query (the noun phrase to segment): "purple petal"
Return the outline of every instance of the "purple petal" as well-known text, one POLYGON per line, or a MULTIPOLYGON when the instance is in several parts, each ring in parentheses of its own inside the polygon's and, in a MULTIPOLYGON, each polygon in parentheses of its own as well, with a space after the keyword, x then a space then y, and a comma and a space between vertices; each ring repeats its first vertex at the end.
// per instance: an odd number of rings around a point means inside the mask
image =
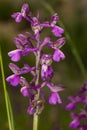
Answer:
POLYGON ((41 77, 43 81, 48 80, 48 81, 52 79, 54 72, 53 74, 53 70, 52 67, 45 64, 42 65, 41 73, 41 77))
POLYGON ((75 108, 75 103, 71 102, 73 103, 69 103, 66 107, 66 110, 74 110, 75 108))
POLYGON ((22 16, 20 12, 16 12, 18 13, 14 13, 10 16, 15 19, 15 21, 19 23, 20 21, 21 23, 22 17, 22 16))
POLYGON ((20 77, 20 85, 24 87, 24 86, 29 87, 30 87, 29 83, 27 81, 24 77, 20 77))
POLYGON ((8 55, 11 59, 12 61, 16 62, 20 60, 21 58, 21 50, 19 49, 12 51, 8 53, 8 55))
POLYGON ((25 56, 29 54, 30 52, 34 52, 33 53, 37 51, 39 49, 37 48, 26 48, 22 51, 22 55, 25 56))
POLYGON ((16 65, 12 63, 11 64, 10 62, 9 67, 12 71, 14 73, 19 75, 20 73, 20 68, 16 65))
POLYGON ((35 90, 36 90, 42 87, 40 86, 42 85, 39 85, 35 86, 30 87, 35 90))
POLYGON ((17 36, 15 39, 14 37, 14 42, 17 48, 21 50, 25 49, 24 48, 24 46, 21 41, 17 36))
POLYGON ((22 40, 22 41, 26 41, 27 39, 27 37, 26 36, 22 34, 18 34, 18 38, 22 40))
POLYGON ((18 85, 20 81, 20 77, 18 75, 14 74, 10 76, 5 80, 8 82, 13 86, 17 86, 18 85))
POLYGON ((44 27, 50 27, 49 22, 44 22, 41 24, 39 25, 43 28, 44 27))
POLYGON ((83 94, 83 93, 87 92, 87 82, 85 82, 83 87, 82 88, 79 92, 79 94, 83 94))
POLYGON ((61 50, 57 49, 56 49, 53 55, 53 60, 57 62, 58 62, 62 59, 63 61, 65 59, 65 55, 64 54, 61 50))
POLYGON ((50 23, 51 26, 54 26, 57 22, 59 19, 59 17, 57 13, 55 13, 51 18, 49 23, 50 23))
POLYGON ((21 70, 21 74, 25 74, 30 72, 36 69, 34 68, 36 67, 30 67, 24 66, 21 70))
POLYGON ((21 91, 22 95, 25 97, 29 97, 29 88, 25 86, 26 87, 22 87, 20 91, 21 91))
POLYGON ((26 4, 23 4, 21 11, 21 13, 24 18, 30 14, 28 13, 30 13, 28 4, 24 3, 26 4))
POLYGON ((10 16, 15 19, 18 15, 19 13, 18 11, 17 13, 14 13, 10 16))
POLYGON ((66 39, 63 37, 61 38, 60 38, 56 41, 53 43, 52 47, 55 48, 60 48, 66 43, 66 39))
POLYGON ((16 22, 18 23, 22 21, 22 16, 20 12, 15 19, 16 22))
POLYGON ((59 85, 55 85, 51 83, 47 83, 47 85, 52 92, 57 92, 62 91, 66 88, 62 85, 60 83, 59 85))
POLYGON ((60 103, 58 104, 62 103, 61 98, 60 100, 59 94, 55 92, 54 94, 53 92, 49 98, 49 103, 53 105, 57 105, 55 104, 60 103))
POLYGON ((51 65, 52 61, 52 55, 50 54, 42 54, 41 61, 42 66, 43 64, 50 65, 51 65))
POLYGON ((61 37, 64 32, 64 29, 60 27, 55 25, 55 26, 52 27, 52 33, 57 37, 61 37))
POLYGON ((75 119, 70 123, 69 127, 72 128, 78 128, 79 124, 79 122, 77 118, 75 119))
POLYGON ((29 115, 33 115, 36 111, 36 109, 31 105, 30 105, 27 110, 27 112, 29 115))

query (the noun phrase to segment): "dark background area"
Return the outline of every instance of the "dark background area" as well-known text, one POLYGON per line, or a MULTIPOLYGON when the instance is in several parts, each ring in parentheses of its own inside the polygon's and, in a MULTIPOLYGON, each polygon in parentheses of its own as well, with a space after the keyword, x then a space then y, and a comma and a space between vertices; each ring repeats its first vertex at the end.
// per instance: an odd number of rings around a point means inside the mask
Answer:
MULTIPOLYGON (((60 130, 69 130, 68 126, 70 121, 71 121, 69 114, 70 113, 65 110, 65 106, 68 102, 67 97, 72 94, 72 95, 76 95, 77 92, 79 88, 81 88, 83 84, 86 79, 83 77, 79 66, 76 60, 75 55, 72 54, 72 48, 68 45, 70 44, 68 40, 67 41, 67 42, 62 49, 66 56, 66 60, 59 62, 61 63, 54 63, 53 66, 55 73, 54 82, 58 84, 60 83, 65 84, 63 85, 67 87, 65 91, 60 93, 61 99, 62 97, 63 104, 61 105, 52 106, 48 104, 48 100, 49 92, 47 88, 43 88, 46 95, 46 101, 45 108, 41 115, 40 114, 39 123, 39 129, 37 130, 54 130, 55 126, 60 128, 60 130)), ((6 77, 12 74, 13 73, 9 70, 8 65, 11 61, 7 54, 10 51, 15 49, 16 48, 13 42, 13 39, 17 34, 22 33, 24 34, 27 30, 28 32, 30 28, 29 22, 28 24, 24 19, 21 23, 15 23, 15 21, 11 18, 11 14, 14 12, 20 11, 22 4, 26 2, 28 3, 33 14, 36 15, 36 14, 39 9, 41 20, 45 19, 49 20, 50 16, 50 12, 46 10, 47 9, 43 7, 41 0, 0 0, 0 43, 2 50, 2 54, 4 66, 5 76, 6 77)), ((72 40, 72 42, 75 46, 77 51, 79 54, 84 66, 86 72, 87 68, 87 0, 46 0, 47 3, 58 13, 60 18, 68 32, 72 40)), ((14 120, 15 126, 15 130, 32 130, 32 116, 27 115, 26 110, 27 112, 28 100, 21 95, 20 90, 20 86, 19 86, 15 88, 7 84, 7 89, 10 97, 13 110, 14 120)), ((0 74, 0 126, 0 130, 8 130, 8 124, 6 111, 4 95, 3 88, 1 80, 1 72, 0 74)), ((30 62, 33 66, 34 62, 32 55, 30 57, 26 59, 27 63, 29 63, 30 62)), ((48 36, 49 32, 49 31, 45 32, 47 33, 43 32, 43 36, 47 34, 48 36)), ((20 64, 21 66, 23 61, 21 61, 20 64)))

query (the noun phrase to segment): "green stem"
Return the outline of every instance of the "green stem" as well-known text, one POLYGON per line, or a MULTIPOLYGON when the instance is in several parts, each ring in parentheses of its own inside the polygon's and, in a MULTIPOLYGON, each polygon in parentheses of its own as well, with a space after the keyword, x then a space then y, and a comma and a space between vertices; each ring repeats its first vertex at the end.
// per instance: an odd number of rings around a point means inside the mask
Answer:
POLYGON ((38 130, 38 115, 36 114, 34 114, 33 121, 33 130, 38 130))
MULTIPOLYGON (((39 80, 40 68, 40 50, 37 51, 36 60, 36 74, 37 78, 35 82, 35 85, 38 85, 39 84, 39 80)), ((33 130, 38 130, 38 122, 39 118, 38 111, 38 105, 37 107, 36 110, 37 108, 35 115, 34 113, 33 122, 33 130)), ((39 98, 40 92, 39 88, 38 91, 36 95, 35 94, 35 99, 38 100, 39 98)), ((37 48, 39 48, 40 44, 38 43, 40 43, 38 38, 37 48)))
MULTIPOLYGON (((64 25, 60 19, 59 24, 59 25, 63 27, 65 31, 65 36, 68 42, 71 49, 72 53, 74 56, 76 60, 80 70, 84 79, 87 79, 87 76, 85 68, 83 63, 76 48, 76 47, 71 38, 64 25)), ((46 2, 45 1, 41 1, 41 3, 51 14, 51 15, 56 12, 54 10, 51 6, 52 5, 50 5, 46 2)))
POLYGON ((2 58, 1 47, 0 49, 0 63, 2 76, 3 85, 4 91, 5 101, 6 105, 7 115, 8 119, 9 127, 10 130, 14 130, 13 116, 12 113, 11 105, 8 93, 6 89, 5 75, 4 73, 3 62, 2 58))

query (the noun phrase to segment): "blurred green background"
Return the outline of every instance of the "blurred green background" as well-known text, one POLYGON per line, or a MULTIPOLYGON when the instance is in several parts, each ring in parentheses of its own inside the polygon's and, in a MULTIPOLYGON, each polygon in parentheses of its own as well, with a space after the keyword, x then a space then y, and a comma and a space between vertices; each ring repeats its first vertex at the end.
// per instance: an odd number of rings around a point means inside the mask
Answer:
MULTIPOLYGON (((78 89, 82 87, 83 83, 86 79, 81 72, 80 68, 77 62, 75 55, 73 55, 72 50, 76 49, 79 54, 83 64, 85 72, 86 74, 87 66, 87 0, 46 0, 47 3, 59 14, 60 18, 68 32, 70 36, 75 48, 72 47, 71 42, 67 40, 66 44, 62 49, 66 56, 66 57, 65 61, 61 61, 60 63, 54 63, 53 66, 55 73, 54 82, 57 83, 61 83, 65 85, 66 86, 66 90, 65 91, 60 93, 63 103, 62 105, 58 105, 54 106, 48 105, 48 103, 47 99, 49 95, 49 92, 47 88, 43 88, 46 95, 46 101, 45 108, 41 115, 40 114, 39 125, 39 129, 37 130, 54 130, 55 126, 60 128, 60 130, 69 130, 68 125, 71 120, 69 116, 69 112, 66 112, 65 107, 65 106, 68 102, 67 97, 72 94, 72 95, 76 95, 78 89)), ((6 77, 12 74, 7 65, 11 62, 7 55, 8 51, 14 50, 16 48, 13 42, 13 38, 18 34, 20 33, 24 33, 25 31, 29 31, 30 27, 28 23, 27 22, 23 20, 22 23, 17 24, 10 16, 14 12, 20 11, 22 4, 26 2, 29 3, 30 9, 34 14, 35 15, 39 9, 40 13, 41 20, 46 19, 50 20, 49 19, 51 15, 49 9, 49 11, 43 6, 42 2, 45 0, 0 0, 0 44, 2 48, 2 53, 4 65, 5 77, 6 77)), ((20 87, 15 88, 7 84, 7 89, 10 97, 13 110, 14 120, 15 126, 15 130, 32 130, 32 116, 27 115, 26 111, 27 109, 28 104, 28 100, 21 95, 20 92, 20 87)), ((0 75, 0 130, 9 130, 8 125, 6 110, 5 103, 3 88, 1 78, 1 72, 0 75)), ((33 58, 30 54, 30 58, 24 59, 25 60, 32 65, 34 64, 33 58)), ((43 36, 47 34, 48 36, 50 32, 43 32, 43 36)), ((21 61, 20 65, 22 65, 23 61, 21 61)))

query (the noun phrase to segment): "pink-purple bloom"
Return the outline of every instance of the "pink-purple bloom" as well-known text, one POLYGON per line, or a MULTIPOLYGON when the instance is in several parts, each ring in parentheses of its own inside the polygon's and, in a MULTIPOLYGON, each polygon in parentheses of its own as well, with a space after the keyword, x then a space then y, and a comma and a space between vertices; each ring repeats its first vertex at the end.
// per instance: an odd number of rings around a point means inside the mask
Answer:
POLYGON ((53 60, 57 62, 58 62, 62 59, 63 61, 65 59, 65 55, 64 54, 61 50, 57 49, 56 49, 53 55, 53 60))
POLYGON ((5 80, 8 82, 13 86, 14 86, 14 87, 18 85, 20 81, 20 79, 19 75, 15 74, 14 74, 10 76, 5 80))
POLYGON ((49 103, 53 105, 56 105, 57 103, 61 104, 59 103, 63 103, 62 102, 58 93, 57 92, 53 92, 50 96, 49 99, 49 103))
POLYGON ((55 25, 55 26, 52 27, 52 33, 57 37, 61 37, 64 32, 64 31, 65 30, 60 27, 55 25))
POLYGON ((87 82, 85 82, 83 86, 78 93, 78 96, 74 97, 70 96, 69 98, 70 102, 66 107, 66 110, 71 110, 71 113, 70 114, 72 118, 73 119, 69 125, 70 128, 75 128, 79 130, 86 130, 87 128, 87 120, 86 122, 87 118, 87 88, 86 90, 87 86, 87 82), (78 104, 82 104, 80 108, 78 104), (80 111, 77 111, 78 110, 80 111))
POLYGON ((16 50, 9 52, 8 55, 11 59, 12 61, 17 62, 21 59, 21 50, 20 49, 16 49, 16 50))
POLYGON ((12 70, 13 74, 6 79, 12 86, 16 86, 20 85, 21 87, 20 91, 23 96, 27 98, 29 98, 29 104, 28 108, 27 113, 31 115, 32 114, 37 113, 35 114, 40 114, 42 111, 43 110, 45 101, 44 94, 42 91, 42 88, 47 86, 51 93, 49 97, 49 103, 53 105, 55 105, 58 103, 62 103, 62 101, 59 95, 59 92, 64 90, 64 88, 61 84, 57 85, 53 84, 52 81, 54 74, 53 68, 52 65, 53 61, 58 62, 65 59, 65 55, 64 54, 61 50, 61 47, 65 44, 66 40, 62 35, 64 33, 64 29, 57 25, 57 21, 59 20, 59 17, 57 13, 53 14, 50 19, 49 21, 40 22, 39 18, 39 14, 38 12, 36 16, 31 15, 30 9, 27 3, 24 3, 22 7, 20 12, 14 13, 11 15, 14 20, 18 23, 19 23, 22 21, 23 17, 31 26, 32 33, 30 32, 25 32, 29 35, 27 36, 23 34, 18 34, 14 39, 14 44, 15 44, 17 49, 14 50, 8 53, 8 55, 11 59, 11 61, 16 62, 20 61, 23 56, 27 56, 31 53, 33 53, 36 58, 36 66, 30 66, 26 63, 23 64, 23 67, 19 68, 17 64, 11 63, 9 64, 9 68, 12 70), (46 28, 50 28, 54 38, 54 36, 55 36, 57 40, 55 41, 52 40, 52 36, 47 36, 43 38, 40 37, 41 33, 43 32, 43 28, 48 29, 46 28), (49 53, 51 52, 45 53, 46 52, 42 49, 45 47, 48 47, 52 49, 54 53, 49 53), (24 76, 22 76, 26 74, 29 73, 32 75, 32 78, 29 82, 24 76), (40 75, 40 80, 41 79, 40 83, 37 83, 38 78, 40 75), (38 77, 37 71, 39 71, 40 72, 38 77), (40 97, 36 98, 38 94, 39 91, 39 96, 40 97), (38 111, 37 109, 38 107, 38 111))

